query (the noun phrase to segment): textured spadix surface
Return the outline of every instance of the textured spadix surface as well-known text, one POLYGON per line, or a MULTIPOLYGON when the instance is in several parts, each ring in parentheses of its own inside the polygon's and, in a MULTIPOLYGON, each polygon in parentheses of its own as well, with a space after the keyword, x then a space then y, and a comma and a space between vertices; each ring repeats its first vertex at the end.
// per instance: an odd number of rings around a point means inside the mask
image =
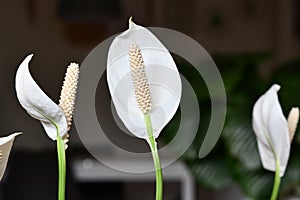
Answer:
POLYGON ((144 63, 148 82, 150 88, 151 98, 151 107, 150 114, 152 122, 155 139, 167 123, 171 120, 179 105, 181 94, 181 80, 175 63, 171 55, 164 45, 147 29, 141 26, 134 24, 130 19, 129 24, 129 29, 117 36, 113 41, 109 49, 107 61, 107 80, 112 99, 118 115, 128 130, 137 137, 146 139, 148 136, 145 129, 144 114, 139 108, 136 101, 134 91, 130 68, 129 55, 129 49, 132 44, 136 44, 140 48, 144 63))

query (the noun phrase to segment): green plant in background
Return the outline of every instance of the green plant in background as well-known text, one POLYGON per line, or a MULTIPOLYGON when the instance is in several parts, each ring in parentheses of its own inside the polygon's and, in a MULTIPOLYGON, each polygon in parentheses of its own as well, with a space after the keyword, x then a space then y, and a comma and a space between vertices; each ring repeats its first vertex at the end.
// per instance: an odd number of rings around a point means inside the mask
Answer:
POLYGON ((28 55, 18 68, 15 79, 16 81, 15 85, 16 89, 17 97, 22 107, 27 111, 29 115, 36 119, 40 120, 48 136, 57 143, 57 150, 59 174, 58 187, 58 200, 65 200, 66 165, 65 151, 67 147, 68 137, 68 132, 71 125, 74 106, 75 102, 75 98, 79 75, 79 67, 76 63, 71 63, 67 70, 63 86, 62 88, 60 101, 58 105, 49 98, 41 89, 33 79, 29 71, 29 63, 33 55, 28 55))
POLYGON ((156 138, 160 135, 161 131, 173 117, 179 105, 181 94, 181 80, 176 65, 167 49, 163 45, 152 33, 145 28, 135 24, 129 19, 129 29, 118 36, 114 39, 109 49, 107 63, 107 80, 111 96, 118 115, 128 130, 137 137, 146 140, 150 147, 154 163, 156 174, 156 200, 162 200, 163 196, 163 179, 157 147, 156 138))
MULTIPOLYGON (((287 115, 290 108, 296 105, 300 102, 300 96, 296 94, 299 89, 300 81, 299 77, 300 69, 299 70, 300 61, 294 61, 286 64, 276 70, 268 80, 263 79, 258 72, 258 67, 264 62, 272 56, 266 53, 261 54, 252 54, 225 56, 217 55, 213 57, 220 71, 224 81, 227 97, 227 113, 225 125, 219 141, 210 154, 206 157, 200 160, 197 153, 202 144, 203 136, 206 132, 210 117, 210 97, 205 84, 201 77, 193 67, 185 62, 181 61, 179 65, 179 70, 191 84, 198 98, 198 102, 201 109, 201 118, 197 135, 194 142, 182 157, 194 175, 198 183, 203 187, 214 190, 219 190, 224 189, 234 184, 239 186, 245 195, 256 200, 264 200, 269 198, 272 191, 274 177, 273 173, 263 170, 258 151, 255 135, 252 129, 252 119, 251 115, 253 106, 258 96, 266 91, 271 82, 277 82, 285 88, 281 92, 281 99, 284 103, 283 107, 283 112, 287 115)), ((291 150, 289 163, 285 175, 282 180, 279 194, 281 198, 293 194, 300 195, 300 161, 297 156, 300 149, 300 135, 299 128, 296 132, 293 144, 291 150)), ((174 118, 163 131, 162 138, 166 143, 174 137, 173 133, 176 132, 180 118, 180 112, 177 112, 174 118)))

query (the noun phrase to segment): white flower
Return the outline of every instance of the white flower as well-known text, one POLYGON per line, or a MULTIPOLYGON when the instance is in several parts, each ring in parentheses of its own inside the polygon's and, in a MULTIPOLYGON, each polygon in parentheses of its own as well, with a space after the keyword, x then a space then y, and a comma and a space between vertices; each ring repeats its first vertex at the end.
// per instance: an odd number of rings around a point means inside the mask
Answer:
MULTIPOLYGON (((117 36, 113 41, 109 49, 107 61, 107 80, 112 99, 118 115, 128 130, 137 137, 147 139, 148 135, 145 129, 144 114, 142 110, 138 106, 135 96, 132 77, 131 73, 129 57, 129 50, 133 43, 140 49, 142 59, 139 61, 145 65, 146 77, 142 78, 149 83, 151 96, 147 101, 151 98, 151 102, 145 102, 150 109, 150 114, 154 131, 153 135, 156 138, 164 127, 172 118, 178 108, 181 96, 181 82, 178 70, 174 61, 168 50, 164 46, 150 31, 143 27, 135 24, 130 19, 129 24, 129 29, 117 36)), ((147 89, 147 95, 149 92, 147 89)))
POLYGON ((37 84, 32 77, 29 71, 29 67, 28 65, 33 55, 31 54, 25 58, 25 59, 20 65, 17 71, 15 81, 15 86, 18 100, 22 106, 28 113, 30 115, 34 118, 40 120, 47 134, 52 140, 56 140, 57 137, 56 128, 54 125, 54 123, 58 125, 59 129, 59 132, 62 138, 67 132, 68 128, 66 117, 62 109, 45 94, 37 84))
MULTIPOLYGON (((258 144, 259 152, 262 162, 264 168, 271 171, 276 171, 276 159, 280 160, 279 161, 280 167, 280 176, 284 175, 289 157, 290 151, 291 142, 291 138, 294 133, 296 129, 296 122, 295 117, 291 117, 290 122, 287 121, 283 114, 283 112, 278 99, 277 93, 281 87, 275 83, 267 92, 258 99, 254 106, 253 111, 253 128, 256 135, 258 144), (290 129, 293 133, 289 133, 289 123, 291 127, 290 129), (294 125, 290 124, 293 123, 294 125)), ((297 111, 292 109, 292 114, 293 116, 297 115, 297 111)))
POLYGON ((0 182, 4 174, 7 164, 10 152, 14 141, 15 137, 23 133, 18 132, 20 133, 14 133, 6 137, 1 137, 0 140, 0 182))

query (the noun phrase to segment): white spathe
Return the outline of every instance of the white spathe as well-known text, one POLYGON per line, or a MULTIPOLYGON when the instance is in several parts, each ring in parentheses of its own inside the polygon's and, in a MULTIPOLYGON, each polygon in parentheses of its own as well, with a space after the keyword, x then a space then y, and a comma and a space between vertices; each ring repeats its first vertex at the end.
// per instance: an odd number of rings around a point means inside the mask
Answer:
POLYGON ((154 134, 155 139, 164 127, 173 117, 179 105, 181 94, 181 81, 179 73, 175 63, 171 55, 164 45, 147 29, 141 26, 135 24, 129 19, 129 29, 120 34, 114 39, 109 49, 107 61, 107 80, 112 99, 118 115, 128 130, 137 137, 147 139, 148 137, 145 127, 144 117, 142 112, 138 107, 135 98, 133 85, 130 70, 130 65, 128 55, 129 48, 133 42, 140 48, 144 60, 148 82, 150 87, 152 108, 150 112, 154 134))
POLYGON ((1 137, 0 140, 0 182, 2 179, 7 165, 10 152, 14 141, 15 137, 23 133, 19 132, 18 133, 14 133, 10 135, 5 137, 1 137))
POLYGON ((15 85, 17 97, 21 105, 28 113, 30 115, 34 118, 40 120, 47 134, 52 140, 56 140, 57 136, 56 129, 53 122, 57 124, 59 128, 60 135, 63 136, 67 133, 67 123, 66 118, 62 109, 45 94, 37 84, 32 77, 29 71, 29 63, 33 55, 32 54, 27 56, 23 62, 20 65, 17 71, 15 81, 15 85))
POLYGON ((280 164, 280 176, 284 175, 289 157, 291 144, 290 141, 290 137, 287 120, 284 116, 281 106, 279 102, 277 93, 281 87, 275 83, 267 92, 258 99, 254 106, 253 111, 253 128, 256 135, 260 155, 262 163, 264 168, 271 171, 275 171, 276 169, 275 158, 278 157, 280 164))

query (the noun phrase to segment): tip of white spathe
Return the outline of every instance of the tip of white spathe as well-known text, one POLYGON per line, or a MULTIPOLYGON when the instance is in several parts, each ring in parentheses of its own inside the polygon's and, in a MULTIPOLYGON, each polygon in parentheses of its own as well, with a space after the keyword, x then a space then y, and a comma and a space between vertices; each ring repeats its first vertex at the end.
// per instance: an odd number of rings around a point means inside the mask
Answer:
POLYGON ((31 60, 34 54, 32 53, 30 54, 25 58, 31 60))
POLYGON ((22 132, 15 132, 17 133, 13 133, 12 136, 15 137, 19 135, 22 135, 24 133, 22 132))
POLYGON ((27 63, 28 64, 31 60, 34 54, 28 54, 21 64, 20 67, 23 63, 27 63))
POLYGON ((23 134, 23 132, 17 132, 13 133, 10 135, 6 137, 10 139, 16 138, 15 137, 23 134))
POLYGON ((8 143, 9 141, 13 141, 15 137, 22 134, 22 132, 15 132, 17 133, 13 133, 8 136, 4 137, 0 137, 0 145, 2 145, 8 143))
POLYGON ((129 21, 129 28, 132 28, 132 22, 133 24, 132 20, 132 16, 130 16, 129 21))
POLYGON ((272 89, 273 88, 277 91, 279 91, 281 87, 280 85, 275 83, 275 84, 272 85, 272 89))

